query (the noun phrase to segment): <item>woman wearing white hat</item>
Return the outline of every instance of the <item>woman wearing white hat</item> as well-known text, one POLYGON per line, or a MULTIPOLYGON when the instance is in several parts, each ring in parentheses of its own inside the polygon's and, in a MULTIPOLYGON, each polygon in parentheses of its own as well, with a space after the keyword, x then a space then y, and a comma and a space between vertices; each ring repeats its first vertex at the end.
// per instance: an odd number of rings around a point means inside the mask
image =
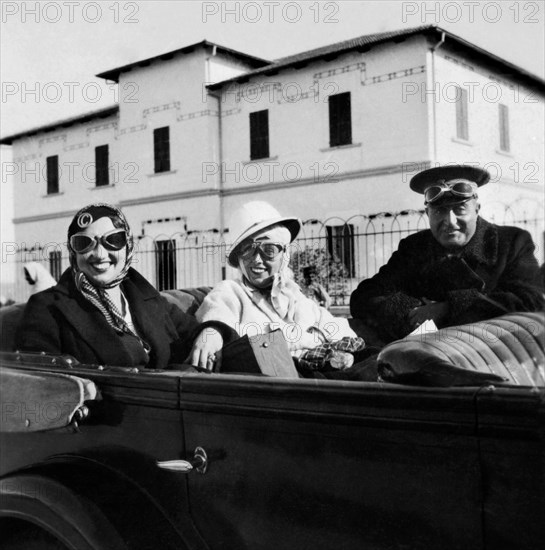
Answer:
MULTIPOLYGON (((301 230, 301 221, 294 217, 282 217, 270 204, 260 201, 246 203, 236 212, 229 231, 233 239, 228 255, 228 263, 239 270, 240 278, 219 282, 207 296, 196 314, 198 321, 221 321, 231 327, 241 336, 267 333, 280 328, 293 356, 298 356, 305 350, 314 348, 321 343, 320 334, 330 341, 357 336, 350 328, 346 319, 336 318, 302 293, 298 285, 292 280, 289 265, 289 247, 301 230)), ((193 349, 191 363, 203 366, 210 363, 209 358, 222 348, 221 336, 208 329, 206 339, 199 338, 193 349)))

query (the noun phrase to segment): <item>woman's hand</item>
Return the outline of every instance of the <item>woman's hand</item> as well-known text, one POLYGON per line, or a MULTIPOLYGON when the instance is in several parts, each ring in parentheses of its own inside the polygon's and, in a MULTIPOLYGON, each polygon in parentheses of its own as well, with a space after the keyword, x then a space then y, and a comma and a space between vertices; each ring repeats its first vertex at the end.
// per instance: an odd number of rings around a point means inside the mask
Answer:
POLYGON ((201 331, 194 342, 192 349, 186 361, 192 365, 207 370, 213 370, 214 365, 221 366, 221 356, 219 352, 223 346, 223 339, 221 333, 212 327, 208 327, 201 331))

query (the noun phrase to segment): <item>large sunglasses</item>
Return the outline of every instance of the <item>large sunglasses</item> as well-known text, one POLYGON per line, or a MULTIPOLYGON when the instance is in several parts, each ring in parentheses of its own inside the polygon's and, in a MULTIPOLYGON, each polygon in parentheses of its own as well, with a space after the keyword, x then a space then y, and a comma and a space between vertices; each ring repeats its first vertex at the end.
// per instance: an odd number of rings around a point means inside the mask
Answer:
POLYGON ((100 243, 106 250, 113 251, 118 251, 122 249, 127 245, 128 239, 127 232, 123 229, 116 229, 106 233, 101 236, 96 236, 92 237, 88 235, 80 233, 75 234, 70 237, 70 244, 72 249, 77 253, 83 254, 92 250, 100 243))
POLYGON ((241 258, 247 260, 253 257, 258 251, 263 260, 273 260, 276 258, 286 250, 286 245, 270 242, 253 242, 241 247, 239 254, 241 258))
POLYGON ((478 188, 477 183, 466 181, 456 181, 458 182, 446 183, 442 183, 429 187, 424 194, 426 204, 434 203, 440 199, 444 194, 449 193, 455 196, 465 198, 470 198, 474 196, 478 188))

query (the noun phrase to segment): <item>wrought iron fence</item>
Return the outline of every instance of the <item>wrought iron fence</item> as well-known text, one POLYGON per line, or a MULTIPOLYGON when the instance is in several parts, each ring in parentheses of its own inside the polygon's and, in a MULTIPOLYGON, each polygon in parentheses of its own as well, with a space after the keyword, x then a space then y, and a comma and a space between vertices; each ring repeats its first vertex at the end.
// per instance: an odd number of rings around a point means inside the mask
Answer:
MULTIPOLYGON (((305 221, 300 236, 290 249, 294 276, 299 283, 303 283, 303 269, 308 266, 314 266, 317 279, 326 289, 331 296, 333 305, 346 305, 353 290, 361 280, 373 276, 397 248, 402 238, 428 227, 427 217, 423 210, 411 210, 394 213, 382 213, 366 216, 356 216, 349 219, 331 218, 323 221, 312 219, 305 221)), ((152 237, 140 237, 136 240, 134 267, 160 290, 174 288, 186 288, 200 286, 212 286, 223 278, 229 278, 235 275, 234 270, 226 265, 226 254, 229 244, 229 233, 223 236, 216 232, 194 232, 152 237)), ((519 226, 530 232, 536 244, 536 255, 540 264, 545 260, 543 251, 544 225, 543 208, 534 204, 529 211, 516 210, 513 205, 489 206, 484 217, 494 223, 519 226)), ((29 261, 38 261, 45 265, 56 278, 69 264, 65 248, 63 252, 57 249, 49 252, 45 259, 40 250, 20 251, 15 261, 15 273, 22 274, 23 264, 29 261)), ((25 301, 32 290, 21 275, 18 279, 9 297, 16 301, 25 301)))

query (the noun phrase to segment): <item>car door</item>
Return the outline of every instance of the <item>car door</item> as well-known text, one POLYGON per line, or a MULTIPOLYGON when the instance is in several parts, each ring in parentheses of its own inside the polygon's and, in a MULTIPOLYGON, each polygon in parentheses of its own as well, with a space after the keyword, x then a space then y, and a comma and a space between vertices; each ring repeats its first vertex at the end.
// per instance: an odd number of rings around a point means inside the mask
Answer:
POLYGON ((187 453, 200 446, 208 455, 208 467, 204 475, 194 471, 187 476, 188 504, 195 525, 212 549, 355 549, 410 548, 477 549, 483 547, 481 528, 481 509, 482 501, 475 419, 475 389, 417 389, 385 384, 332 381, 270 379, 265 377, 212 375, 182 379, 180 400, 187 453))
POLYGON ((479 443, 483 485, 483 522, 486 547, 492 549, 542 549, 545 538, 545 388, 512 387, 508 388, 488 388, 479 393, 477 402, 479 443))

